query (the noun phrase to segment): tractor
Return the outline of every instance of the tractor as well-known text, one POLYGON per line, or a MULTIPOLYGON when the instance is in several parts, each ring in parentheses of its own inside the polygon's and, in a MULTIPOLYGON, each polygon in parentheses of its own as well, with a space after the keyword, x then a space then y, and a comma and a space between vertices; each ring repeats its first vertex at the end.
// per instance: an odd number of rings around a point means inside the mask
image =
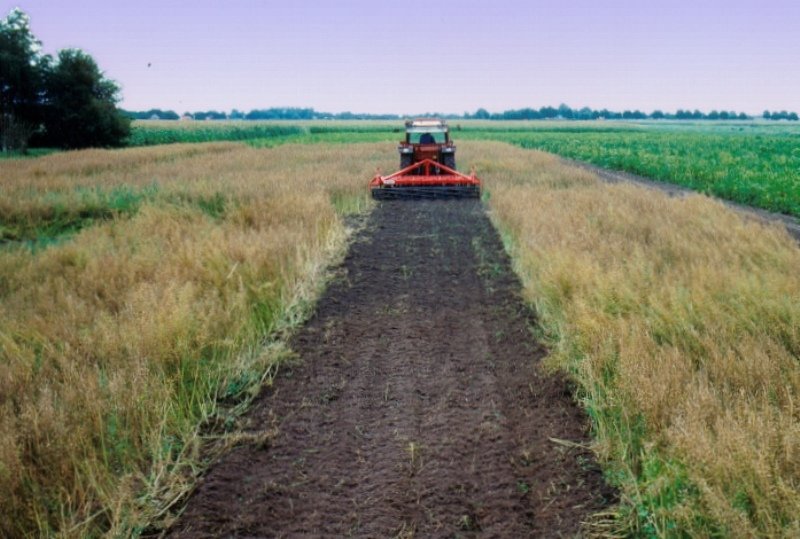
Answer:
POLYGON ((455 161, 455 146, 450 138, 449 128, 446 122, 440 119, 416 119, 405 122, 405 140, 400 142, 398 149, 400 156, 400 170, 388 176, 383 176, 378 172, 369 184, 374 199, 432 198, 479 198, 481 183, 474 173, 468 175, 457 172, 455 161))

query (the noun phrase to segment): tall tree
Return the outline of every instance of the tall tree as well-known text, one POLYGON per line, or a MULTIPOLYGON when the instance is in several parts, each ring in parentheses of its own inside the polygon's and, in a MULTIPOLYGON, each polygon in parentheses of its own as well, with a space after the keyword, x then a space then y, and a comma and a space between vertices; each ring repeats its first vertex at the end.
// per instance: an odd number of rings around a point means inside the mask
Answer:
POLYGON ((59 52, 57 60, 47 74, 45 85, 47 97, 47 104, 45 117, 46 137, 48 143, 67 148, 100 147, 121 146, 130 132, 130 121, 116 106, 119 100, 119 88, 116 83, 106 78, 90 55, 78 49, 66 49, 59 52))
POLYGON ((31 32, 28 15, 16 7, 8 15, 5 19, 0 20, 0 146, 3 151, 20 149, 24 151, 31 136, 39 128, 41 121, 41 106, 43 87, 43 73, 50 58, 40 55, 41 45, 31 32))

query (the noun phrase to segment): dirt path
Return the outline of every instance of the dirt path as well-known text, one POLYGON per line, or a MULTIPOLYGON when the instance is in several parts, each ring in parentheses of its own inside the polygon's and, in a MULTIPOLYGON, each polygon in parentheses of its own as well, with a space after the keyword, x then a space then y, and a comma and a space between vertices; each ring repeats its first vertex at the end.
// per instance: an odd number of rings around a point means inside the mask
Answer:
POLYGON ((330 285, 313 318, 292 342, 302 360, 284 372, 256 403, 250 418, 253 429, 276 429, 276 437, 265 447, 244 446, 232 450, 206 475, 171 534, 176 537, 290 537, 294 536, 425 537, 511 537, 575 535, 583 519, 606 505, 611 494, 587 451, 551 439, 585 442, 587 424, 564 380, 544 375, 536 365, 545 352, 530 335, 531 314, 518 296, 520 288, 495 232, 477 200, 385 202, 375 210, 344 261, 340 278, 330 285))

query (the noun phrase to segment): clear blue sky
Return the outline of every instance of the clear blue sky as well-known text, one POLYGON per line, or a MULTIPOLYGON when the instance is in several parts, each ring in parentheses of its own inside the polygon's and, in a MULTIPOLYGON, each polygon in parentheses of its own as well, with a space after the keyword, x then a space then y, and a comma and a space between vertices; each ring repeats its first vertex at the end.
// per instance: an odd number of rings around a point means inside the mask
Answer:
POLYGON ((411 113, 429 111, 458 113, 484 107, 492 111, 566 103, 573 107, 661 109, 696 108, 707 111, 713 108, 759 113, 764 109, 800 110, 800 0, 532 0, 528 1, 382 0, 159 0, 0 0, 2 16, 17 5, 30 14, 33 31, 50 54, 63 47, 80 47, 94 56, 107 75, 123 86, 123 107, 136 110, 157 107, 184 111, 264 108, 274 106, 300 106, 332 111, 411 113))

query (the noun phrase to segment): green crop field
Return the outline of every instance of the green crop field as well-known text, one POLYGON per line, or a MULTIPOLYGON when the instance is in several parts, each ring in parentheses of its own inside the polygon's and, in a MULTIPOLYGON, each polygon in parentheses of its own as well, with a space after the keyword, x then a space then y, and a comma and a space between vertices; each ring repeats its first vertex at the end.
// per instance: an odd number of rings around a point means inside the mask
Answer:
MULTIPOLYGON (((800 126, 786 123, 768 124, 757 122, 574 122, 543 121, 535 122, 453 121, 453 137, 457 140, 500 140, 526 148, 543 150, 611 169, 627 171, 657 180, 680 185, 717 197, 789 215, 800 216, 800 126)), ((130 142, 135 145, 222 140, 243 140, 256 147, 269 147, 286 143, 318 143, 393 142, 401 139, 400 124, 381 121, 348 121, 276 122, 136 122, 130 142)))
POLYGON ((800 216, 800 129, 795 133, 770 134, 746 132, 723 133, 696 129, 668 130, 650 129, 612 132, 571 132, 535 131, 500 135, 497 138, 528 148, 540 149, 567 157, 589 162, 605 168, 630 172, 661 181, 677 184, 717 197, 789 215, 800 216))
POLYGON ((359 141, 367 140, 371 141, 397 138, 402 125, 394 125, 382 122, 345 121, 333 123, 329 122, 267 121, 217 121, 195 122, 155 121, 135 121, 128 142, 129 146, 145 146, 162 144, 222 141, 257 141, 252 145, 261 146, 270 146, 275 144, 293 142, 349 142, 352 135, 360 135, 359 141), (387 136, 394 133, 394 137, 387 136))

